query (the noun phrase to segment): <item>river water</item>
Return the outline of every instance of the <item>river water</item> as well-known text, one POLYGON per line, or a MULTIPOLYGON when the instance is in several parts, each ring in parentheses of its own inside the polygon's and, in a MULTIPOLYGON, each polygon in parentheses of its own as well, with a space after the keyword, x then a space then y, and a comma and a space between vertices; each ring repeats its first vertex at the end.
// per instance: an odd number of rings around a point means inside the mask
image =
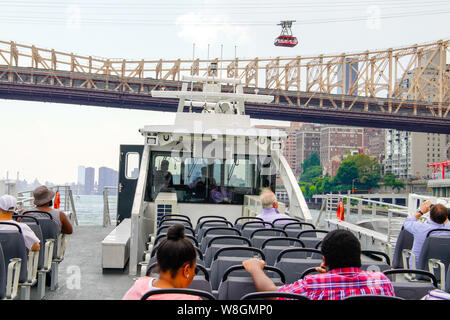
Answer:
MULTIPOLYGON (((78 220, 78 224, 82 226, 95 225, 103 225, 103 195, 80 195, 78 196, 74 196, 74 202, 78 220)), ((116 220, 116 216, 117 196, 109 196, 109 200, 111 224, 115 226, 116 220)), ((310 211, 313 219, 313 223, 315 223, 320 210, 311 209, 310 211)))

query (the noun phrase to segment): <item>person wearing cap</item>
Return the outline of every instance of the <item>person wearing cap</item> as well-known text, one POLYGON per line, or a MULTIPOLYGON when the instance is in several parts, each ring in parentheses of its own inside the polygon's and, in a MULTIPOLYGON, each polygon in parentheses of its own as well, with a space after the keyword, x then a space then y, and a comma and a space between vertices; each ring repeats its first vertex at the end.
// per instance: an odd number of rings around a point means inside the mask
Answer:
MULTIPOLYGON (((17 205, 17 200, 12 196, 8 195, 4 195, 0 197, 0 222, 6 222, 15 224, 19 226, 22 232, 25 244, 28 250, 35 251, 40 251, 40 240, 27 224, 18 222, 12 219, 13 214, 15 213, 15 209, 17 205)), ((13 226, 4 224, 0 224, 0 231, 6 230, 10 231, 11 230, 13 231, 18 229, 13 226)))
MULTIPOLYGON (((66 215, 63 211, 57 210, 52 208, 53 204, 53 199, 55 195, 55 192, 43 185, 36 188, 33 192, 35 208, 36 210, 48 212, 53 218, 53 219, 58 225, 61 233, 66 234, 72 234, 73 230, 72 226, 69 220, 66 215)), ((32 215, 39 215, 39 213, 32 213, 32 215)))

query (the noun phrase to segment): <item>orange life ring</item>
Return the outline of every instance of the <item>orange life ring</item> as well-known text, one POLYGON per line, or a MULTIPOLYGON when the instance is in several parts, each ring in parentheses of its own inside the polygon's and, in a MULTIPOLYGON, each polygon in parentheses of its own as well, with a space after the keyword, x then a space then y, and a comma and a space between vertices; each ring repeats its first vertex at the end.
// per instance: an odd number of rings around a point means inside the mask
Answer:
POLYGON ((343 221, 344 219, 344 205, 342 201, 339 201, 337 209, 337 219, 343 221))
POLYGON ((56 192, 54 203, 54 209, 59 209, 60 205, 60 193, 58 192, 56 192))

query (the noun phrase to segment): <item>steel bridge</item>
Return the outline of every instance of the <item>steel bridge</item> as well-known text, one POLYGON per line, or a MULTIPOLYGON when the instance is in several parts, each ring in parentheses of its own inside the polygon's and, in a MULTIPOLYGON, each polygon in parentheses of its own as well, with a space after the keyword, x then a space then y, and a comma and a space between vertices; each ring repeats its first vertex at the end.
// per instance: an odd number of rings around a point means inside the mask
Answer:
MULTIPOLYGON (((441 40, 436 42, 393 49, 369 51, 358 53, 344 53, 340 55, 327 55, 284 58, 267 58, 220 60, 119 60, 77 55, 10 42, 0 41, 0 98, 88 105, 108 107, 176 112, 177 102, 169 99, 151 97, 150 90, 180 90, 182 75, 197 75, 222 76, 241 79, 246 93, 266 94, 275 96, 274 104, 246 104, 246 113, 255 118, 386 128, 437 133, 450 133, 450 68, 447 63, 449 55, 449 40, 441 40)), ((192 90, 201 90, 200 84, 193 83, 192 90)), ((226 85, 222 90, 230 92, 235 88, 226 85)))

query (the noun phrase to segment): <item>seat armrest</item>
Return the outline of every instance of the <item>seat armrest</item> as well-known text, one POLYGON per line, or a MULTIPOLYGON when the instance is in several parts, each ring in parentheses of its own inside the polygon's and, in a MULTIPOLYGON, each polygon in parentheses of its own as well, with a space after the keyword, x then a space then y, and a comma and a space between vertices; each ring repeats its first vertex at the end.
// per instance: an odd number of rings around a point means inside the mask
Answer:
POLYGON ((21 259, 19 258, 12 258, 14 259, 10 259, 10 261, 8 265, 7 276, 6 298, 11 300, 15 298, 17 295, 20 275, 21 265, 21 259))
POLYGON ((54 259, 55 261, 60 262, 64 259, 64 256, 66 248, 66 243, 67 245, 66 239, 66 235, 62 233, 58 235, 58 240, 57 238, 58 244, 57 255, 56 259, 54 259))
POLYGON ((37 274, 39 258, 39 251, 30 251, 28 255, 27 268, 27 283, 32 285, 36 282, 37 278, 37 274))
POLYGON ((438 259, 434 259, 432 258, 428 260, 428 264, 429 272, 433 274, 434 274, 434 270, 435 268, 439 268, 440 276, 440 282, 439 286, 441 290, 445 291, 445 283, 446 285, 445 278, 445 265, 438 259))
POLYGON ((416 269, 416 265, 415 264, 416 258, 414 253, 409 249, 403 249, 402 252, 403 267, 406 269, 416 269), (409 265, 409 261, 411 256, 412 265, 409 265))
POLYGON ((54 248, 54 244, 55 240, 53 239, 47 239, 45 243, 44 260, 44 265, 43 267, 40 271, 46 272, 50 271, 51 267, 52 260, 54 248))

